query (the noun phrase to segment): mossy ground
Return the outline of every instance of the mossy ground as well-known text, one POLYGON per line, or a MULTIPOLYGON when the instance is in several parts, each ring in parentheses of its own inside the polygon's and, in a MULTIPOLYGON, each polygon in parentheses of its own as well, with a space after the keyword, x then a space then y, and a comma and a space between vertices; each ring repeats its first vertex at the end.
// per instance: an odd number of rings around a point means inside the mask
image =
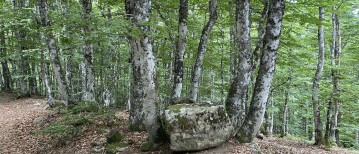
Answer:
MULTIPOLYGON (((94 124, 94 122, 101 120, 105 121, 109 121, 113 116, 114 118, 114 113, 111 108, 106 108, 94 103, 81 102, 67 109, 65 108, 56 108, 53 110, 59 110, 59 114, 60 114, 58 119, 48 124, 36 133, 39 134, 46 135, 58 140, 69 140, 82 134, 83 132, 83 127, 94 124)), ((104 122, 104 127, 107 124, 104 122)), ((98 128, 103 128, 102 126, 98 128)))

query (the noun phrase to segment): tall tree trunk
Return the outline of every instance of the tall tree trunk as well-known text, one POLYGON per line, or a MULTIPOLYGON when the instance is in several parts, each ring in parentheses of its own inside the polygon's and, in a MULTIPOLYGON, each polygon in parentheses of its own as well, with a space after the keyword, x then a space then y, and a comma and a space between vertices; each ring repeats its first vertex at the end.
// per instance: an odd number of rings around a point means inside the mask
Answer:
POLYGON ((157 105, 158 97, 157 93, 156 78, 156 61, 153 53, 152 46, 150 38, 145 34, 150 31, 150 27, 142 24, 150 20, 151 0, 126 0, 126 13, 130 16, 128 17, 132 22, 134 27, 143 32, 139 36, 133 37, 129 37, 131 52, 132 69, 133 77, 133 86, 132 99, 130 113, 130 128, 133 130, 142 130, 145 128, 149 134, 149 141, 155 141, 157 136, 157 131, 159 127, 157 105))
POLYGON ((259 130, 262 122, 266 107, 266 104, 270 90, 275 70, 276 59, 279 46, 279 41, 281 33, 282 27, 282 21, 284 12, 285 2, 284 0, 270 0, 269 5, 268 19, 266 27, 266 31, 263 43, 262 53, 258 77, 257 76, 249 111, 244 121, 237 134, 237 139, 243 143, 252 142, 259 130))
POLYGON ((323 134, 322 132, 323 128, 320 113, 320 102, 318 97, 319 93, 319 88, 320 78, 321 78, 324 65, 324 29, 322 23, 323 25, 324 17, 324 9, 323 7, 319 7, 319 18, 321 22, 321 25, 319 26, 318 33, 318 41, 319 45, 318 54, 318 60, 317 67, 313 81, 312 99, 313 105, 313 114, 315 130, 315 145, 319 145, 323 144, 324 140, 323 139, 323 134))
MULTIPOLYGON (((0 31, 0 45, 3 47, 0 47, 0 56, 4 58, 1 62, 2 70, 2 76, 4 83, 3 90, 7 91, 11 91, 12 89, 12 79, 10 71, 8 64, 7 53, 6 48, 5 33, 4 31, 0 31)), ((1 79, 1 75, 0 77, 1 79)))
POLYGON ((288 105, 289 91, 287 88, 285 91, 285 102, 283 110, 283 117, 282 126, 281 137, 283 137, 287 136, 287 128, 288 120, 287 122, 288 109, 288 105))
POLYGON ((246 99, 247 92, 248 86, 251 80, 252 68, 253 55, 251 50, 250 21, 250 4, 249 0, 236 0, 236 31, 238 38, 235 40, 238 40, 239 53, 238 57, 239 63, 238 70, 235 78, 230 87, 227 98, 225 103, 228 114, 232 122, 233 127, 237 129, 237 128, 241 123, 243 119, 241 119, 241 111, 242 113, 241 107, 242 103, 245 103, 246 99))
POLYGON ((339 121, 340 101, 340 76, 341 56, 342 48, 341 37, 340 22, 337 14, 334 14, 334 20, 336 36, 335 41, 336 39, 334 54, 335 64, 333 72, 333 99, 333 113, 331 119, 331 129, 330 138, 332 138, 337 144, 339 143, 339 139, 337 139, 339 135, 338 125, 339 121))
POLYGON ((268 11, 269 7, 268 2, 270 0, 263 0, 263 5, 264 5, 263 9, 261 13, 261 17, 258 23, 257 31, 258 33, 258 39, 256 43, 256 46, 253 52, 254 56, 253 61, 253 72, 255 72, 255 69, 258 67, 260 59, 261 53, 260 53, 264 36, 265 34, 265 19, 267 19, 268 11))
POLYGON ((272 111, 271 113, 267 112, 270 110, 268 109, 273 107, 273 102, 274 104, 273 99, 272 92, 271 92, 268 98, 266 106, 266 110, 264 116, 265 120, 264 118, 264 130, 263 134, 267 136, 272 136, 273 132, 273 115, 272 111))
POLYGON ((209 5, 209 9, 210 15, 209 20, 203 29, 198 48, 198 50, 196 58, 196 62, 195 62, 192 74, 192 84, 191 89, 190 98, 194 100, 197 100, 197 97, 199 89, 199 81, 200 79, 203 62, 204 56, 206 49, 207 44, 208 36, 215 24, 218 18, 217 9, 217 0, 210 0, 209 5))
POLYGON ((187 41, 186 34, 187 36, 187 31, 188 11, 188 0, 180 0, 179 18, 178 33, 178 38, 176 48, 174 65, 173 72, 174 76, 173 81, 173 86, 172 97, 179 97, 181 96, 183 79, 183 63, 184 55, 187 41))
POLYGON ((53 107, 54 103, 54 99, 52 95, 52 92, 51 87, 49 81, 48 72, 47 67, 48 69, 47 62, 45 60, 45 51, 46 41, 42 33, 41 35, 41 66, 41 70, 43 75, 43 79, 46 89, 47 102, 50 107, 53 107))
POLYGON ((92 6, 92 0, 82 0, 83 7, 84 11, 83 18, 84 16, 84 22, 86 23, 83 29, 85 34, 85 44, 83 48, 84 48, 84 61, 86 75, 85 78, 86 85, 85 83, 85 92, 83 95, 83 100, 88 101, 94 102, 95 100, 95 93, 94 84, 95 82, 93 64, 93 46, 91 42, 91 34, 92 30, 91 26, 92 6))
MULTIPOLYGON (((71 104, 70 98, 68 94, 68 89, 61 65, 60 60, 58 53, 58 49, 54 38, 50 30, 45 35, 47 43, 50 53, 51 67, 52 65, 53 72, 55 75, 58 86, 58 89, 61 95, 63 100, 65 101, 65 105, 67 106, 71 104)), ((40 0, 38 4, 40 9, 41 23, 44 28, 48 27, 50 22, 48 19, 48 17, 47 0, 40 0)))

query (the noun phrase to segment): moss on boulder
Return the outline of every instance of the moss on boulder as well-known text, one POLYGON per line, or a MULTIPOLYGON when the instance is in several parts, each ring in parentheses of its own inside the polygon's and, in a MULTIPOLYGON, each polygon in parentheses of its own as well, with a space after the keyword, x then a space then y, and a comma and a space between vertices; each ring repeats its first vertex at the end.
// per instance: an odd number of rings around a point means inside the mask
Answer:
POLYGON ((216 147, 227 141, 231 136, 233 129, 228 116, 223 105, 195 104, 177 104, 168 106, 168 108, 165 112, 163 119, 164 119, 164 127, 169 135, 170 136, 171 148, 172 151, 196 151, 216 147))

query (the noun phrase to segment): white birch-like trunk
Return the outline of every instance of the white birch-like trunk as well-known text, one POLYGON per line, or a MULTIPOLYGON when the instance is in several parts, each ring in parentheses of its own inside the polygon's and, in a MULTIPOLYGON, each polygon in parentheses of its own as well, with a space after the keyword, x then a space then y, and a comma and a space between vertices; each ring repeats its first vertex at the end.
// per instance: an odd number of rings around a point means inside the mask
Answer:
POLYGON ((196 101, 198 96, 199 86, 199 82, 201 75, 202 66, 207 44, 208 36, 212 29, 215 24, 218 17, 217 10, 217 0, 210 0, 209 9, 210 15, 208 23, 207 23, 203 29, 200 41, 196 58, 196 62, 195 62, 192 74, 192 84, 191 89, 190 98, 196 101))
MULTIPOLYGON (((12 87, 12 79, 11 74, 8 63, 8 59, 4 59, 1 61, 2 71, 2 76, 0 76, 0 78, 3 78, 3 85, 2 90, 9 91, 11 91, 12 87)), ((0 56, 3 57, 7 57, 6 46, 5 33, 6 32, 2 31, 0 33, 0 45, 3 47, 0 47, 0 56)), ((8 31, 7 34, 9 35, 8 31)))
MULTIPOLYGON (((51 32, 47 32, 45 35, 48 48, 49 48, 50 54, 51 65, 58 85, 58 89, 64 101, 65 101, 65 105, 68 106, 70 102, 70 99, 68 93, 68 89, 65 78, 63 74, 63 71, 61 67, 60 59, 58 53, 58 49, 56 45, 56 43, 53 36, 52 36, 51 32)), ((39 8, 40 14, 42 27, 45 27, 49 26, 48 13, 47 8, 47 4, 46 0, 40 0, 38 4, 40 9, 39 8)))
POLYGON ((92 0, 82 0, 83 7, 84 11, 83 18, 84 16, 84 22, 86 23, 83 29, 83 30, 85 34, 85 44, 83 48, 84 52, 84 62, 86 74, 86 78, 85 91, 83 98, 84 101, 95 102, 95 93, 94 84, 95 82, 93 64, 93 45, 92 45, 90 36, 92 32, 92 29, 90 25, 91 24, 92 8, 92 0))
POLYGON ((173 84, 172 97, 181 97, 183 78, 183 63, 185 50, 187 42, 187 37, 186 39, 187 31, 188 10, 188 0, 180 0, 179 18, 178 33, 178 39, 176 47, 175 58, 173 72, 174 75, 173 80, 173 84))
POLYGON ((150 40, 146 33, 150 31, 150 26, 144 26, 143 23, 150 21, 151 0, 127 0, 126 3, 126 13, 129 14, 129 18, 132 22, 134 27, 143 32, 139 36, 133 37, 129 37, 131 52, 132 69, 133 77, 133 86, 132 99, 130 113, 130 126, 132 130, 137 130, 146 129, 149 135, 149 140, 154 142, 157 138, 157 131, 159 127, 158 118, 157 101, 158 101, 156 81, 156 62, 152 48, 152 45, 150 40))
POLYGON ((263 42, 262 54, 260 64, 259 73, 255 85, 251 102, 248 113, 243 123, 238 132, 237 137, 240 142, 245 143, 252 142, 255 137, 259 131, 260 127, 262 123, 270 90, 272 82, 275 69, 276 59, 279 46, 279 41, 281 33, 282 27, 282 23, 284 11, 284 0, 270 0, 269 5, 269 10, 265 36, 263 42))
POLYGON ((111 106, 109 105, 113 103, 112 94, 110 90, 106 88, 102 95, 103 101, 106 107, 111 106))
POLYGON ((237 0, 236 3, 237 7, 236 12, 236 28, 237 38, 239 50, 238 55, 239 64, 237 73, 230 87, 227 98, 225 103, 227 111, 232 123, 233 127, 237 129, 242 122, 241 115, 242 109, 241 111, 241 106, 246 100, 248 86, 251 80, 253 55, 251 50, 250 21, 250 4, 249 0, 237 0))
POLYGON ((339 120, 340 106, 340 76, 341 56, 342 48, 341 33, 339 17, 336 13, 334 17, 335 21, 336 35, 335 54, 334 52, 335 60, 335 70, 333 80, 333 89, 334 101, 333 103, 334 107, 333 114, 331 119, 332 123, 332 132, 330 137, 331 137, 333 141, 335 141, 338 146, 339 144, 339 131, 337 127, 338 127, 339 120))

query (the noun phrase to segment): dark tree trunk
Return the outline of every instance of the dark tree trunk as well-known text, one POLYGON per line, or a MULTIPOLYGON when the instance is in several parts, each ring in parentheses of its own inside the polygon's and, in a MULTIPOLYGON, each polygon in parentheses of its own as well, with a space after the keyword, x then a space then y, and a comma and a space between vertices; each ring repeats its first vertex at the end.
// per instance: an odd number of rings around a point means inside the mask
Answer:
POLYGON ((252 142, 254 138, 257 134, 261 126, 266 107, 266 103, 269 95, 275 69, 276 59, 279 46, 279 41, 281 33, 282 27, 282 23, 284 11, 285 0, 270 0, 269 5, 268 19, 266 27, 266 31, 265 36, 263 41, 263 45, 258 78, 257 76, 249 111, 244 121, 237 134, 237 137, 240 142, 245 143, 252 142))
MULTIPOLYGON (((324 141, 322 132, 323 128, 320 113, 320 102, 318 97, 319 89, 320 78, 321 78, 324 65, 324 30, 323 25, 320 25, 320 26, 318 30, 318 37, 319 47, 318 62, 317 67, 313 81, 312 101, 313 103, 313 112, 315 135, 315 145, 319 145, 323 144, 324 141)), ((324 9, 323 7, 319 7, 319 18, 321 22, 321 24, 324 20, 324 9)))

